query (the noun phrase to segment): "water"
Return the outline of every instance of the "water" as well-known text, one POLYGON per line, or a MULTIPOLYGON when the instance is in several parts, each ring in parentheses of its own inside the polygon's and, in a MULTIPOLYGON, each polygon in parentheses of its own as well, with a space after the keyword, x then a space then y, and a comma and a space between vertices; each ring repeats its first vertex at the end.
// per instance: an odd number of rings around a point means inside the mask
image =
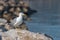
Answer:
POLYGON ((52 1, 48 0, 43 1, 45 0, 36 0, 38 1, 34 0, 32 1, 30 1, 30 5, 32 9, 36 9, 37 10, 37 14, 36 12, 35 14, 31 16, 32 20, 33 21, 27 22, 27 26, 28 26, 30 31, 44 33, 49 35, 55 40, 60 40, 60 4, 59 0, 50 0, 52 1), (50 2, 50 3, 49 4, 49 2, 50 2))

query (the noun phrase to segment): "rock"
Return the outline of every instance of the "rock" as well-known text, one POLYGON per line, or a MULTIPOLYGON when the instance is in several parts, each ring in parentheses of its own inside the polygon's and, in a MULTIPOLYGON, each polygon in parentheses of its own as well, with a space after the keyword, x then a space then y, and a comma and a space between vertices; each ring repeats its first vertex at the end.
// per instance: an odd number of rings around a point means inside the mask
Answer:
POLYGON ((45 36, 44 34, 34 33, 34 32, 31 32, 26 30, 20 30, 20 29, 12 29, 8 31, 3 33, 3 34, 1 33, 2 35, 0 35, 2 39, 2 40, 52 40, 52 38, 45 36), (3 35, 3 34, 5 34, 3 35))
POLYGON ((0 25, 3 25, 8 21, 2 18, 0 18, 0 25))
MULTIPOLYGON (((0 18, 0 28, 4 27, 7 31, 8 30, 15 28, 14 27, 13 25, 15 21, 14 20, 10 23, 7 23, 7 20, 6 20, 2 18, 0 18)), ((28 28, 25 23, 24 23, 20 25, 19 28, 25 30, 23 29, 28 30, 28 28)), ((0 31, 5 30, 3 29, 1 30, 0 31)))
POLYGON ((12 28, 7 22, 4 27, 7 31, 8 30, 12 29, 12 28))
POLYGON ((26 29, 25 25, 26 26, 24 23, 21 27, 21 29, 17 28, 18 29, 13 29, 7 24, 5 19, 1 19, 0 17, 0 25, 5 25, 5 28, 9 30, 8 31, 2 32, 1 28, 0 31, 0 40, 54 40, 52 38, 44 34, 42 34, 31 32, 27 30, 26 29))
POLYGON ((2 32, 2 29, 0 29, 0 32, 2 32))

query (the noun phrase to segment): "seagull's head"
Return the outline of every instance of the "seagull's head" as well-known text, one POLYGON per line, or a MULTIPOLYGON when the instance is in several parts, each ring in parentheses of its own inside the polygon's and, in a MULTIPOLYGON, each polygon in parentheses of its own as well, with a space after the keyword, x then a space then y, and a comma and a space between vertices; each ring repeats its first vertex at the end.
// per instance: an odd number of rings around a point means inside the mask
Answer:
POLYGON ((20 11, 19 16, 27 17, 27 15, 22 12, 21 13, 20 11))
POLYGON ((25 13, 21 12, 20 11, 19 16, 24 16, 24 14, 25 13))

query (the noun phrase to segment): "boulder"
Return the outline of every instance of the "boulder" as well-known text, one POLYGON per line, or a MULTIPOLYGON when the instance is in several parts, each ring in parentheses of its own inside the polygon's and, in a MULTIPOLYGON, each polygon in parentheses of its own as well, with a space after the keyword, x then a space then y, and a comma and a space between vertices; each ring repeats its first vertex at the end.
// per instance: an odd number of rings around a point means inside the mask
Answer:
POLYGON ((0 33, 1 39, 2 40, 52 40, 52 38, 50 37, 48 37, 43 34, 42 34, 31 32, 27 30, 14 29, 13 29, 9 30, 10 31, 0 33))

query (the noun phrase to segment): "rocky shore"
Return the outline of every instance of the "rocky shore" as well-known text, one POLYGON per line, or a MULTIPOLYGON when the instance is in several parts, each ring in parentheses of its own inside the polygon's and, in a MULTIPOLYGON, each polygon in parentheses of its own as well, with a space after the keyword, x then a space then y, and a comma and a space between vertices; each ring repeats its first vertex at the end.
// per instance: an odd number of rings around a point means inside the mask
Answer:
POLYGON ((0 23, 0 27, 2 27, 2 25, 5 25, 5 28, 10 30, 3 32, 4 31, 0 30, 0 40, 53 40, 51 37, 46 35, 42 33, 42 34, 32 32, 28 30, 24 29, 18 29, 20 28, 13 29, 8 26, 10 25, 7 25, 6 20, 2 19, 0 20, 1 22, 0 23))

